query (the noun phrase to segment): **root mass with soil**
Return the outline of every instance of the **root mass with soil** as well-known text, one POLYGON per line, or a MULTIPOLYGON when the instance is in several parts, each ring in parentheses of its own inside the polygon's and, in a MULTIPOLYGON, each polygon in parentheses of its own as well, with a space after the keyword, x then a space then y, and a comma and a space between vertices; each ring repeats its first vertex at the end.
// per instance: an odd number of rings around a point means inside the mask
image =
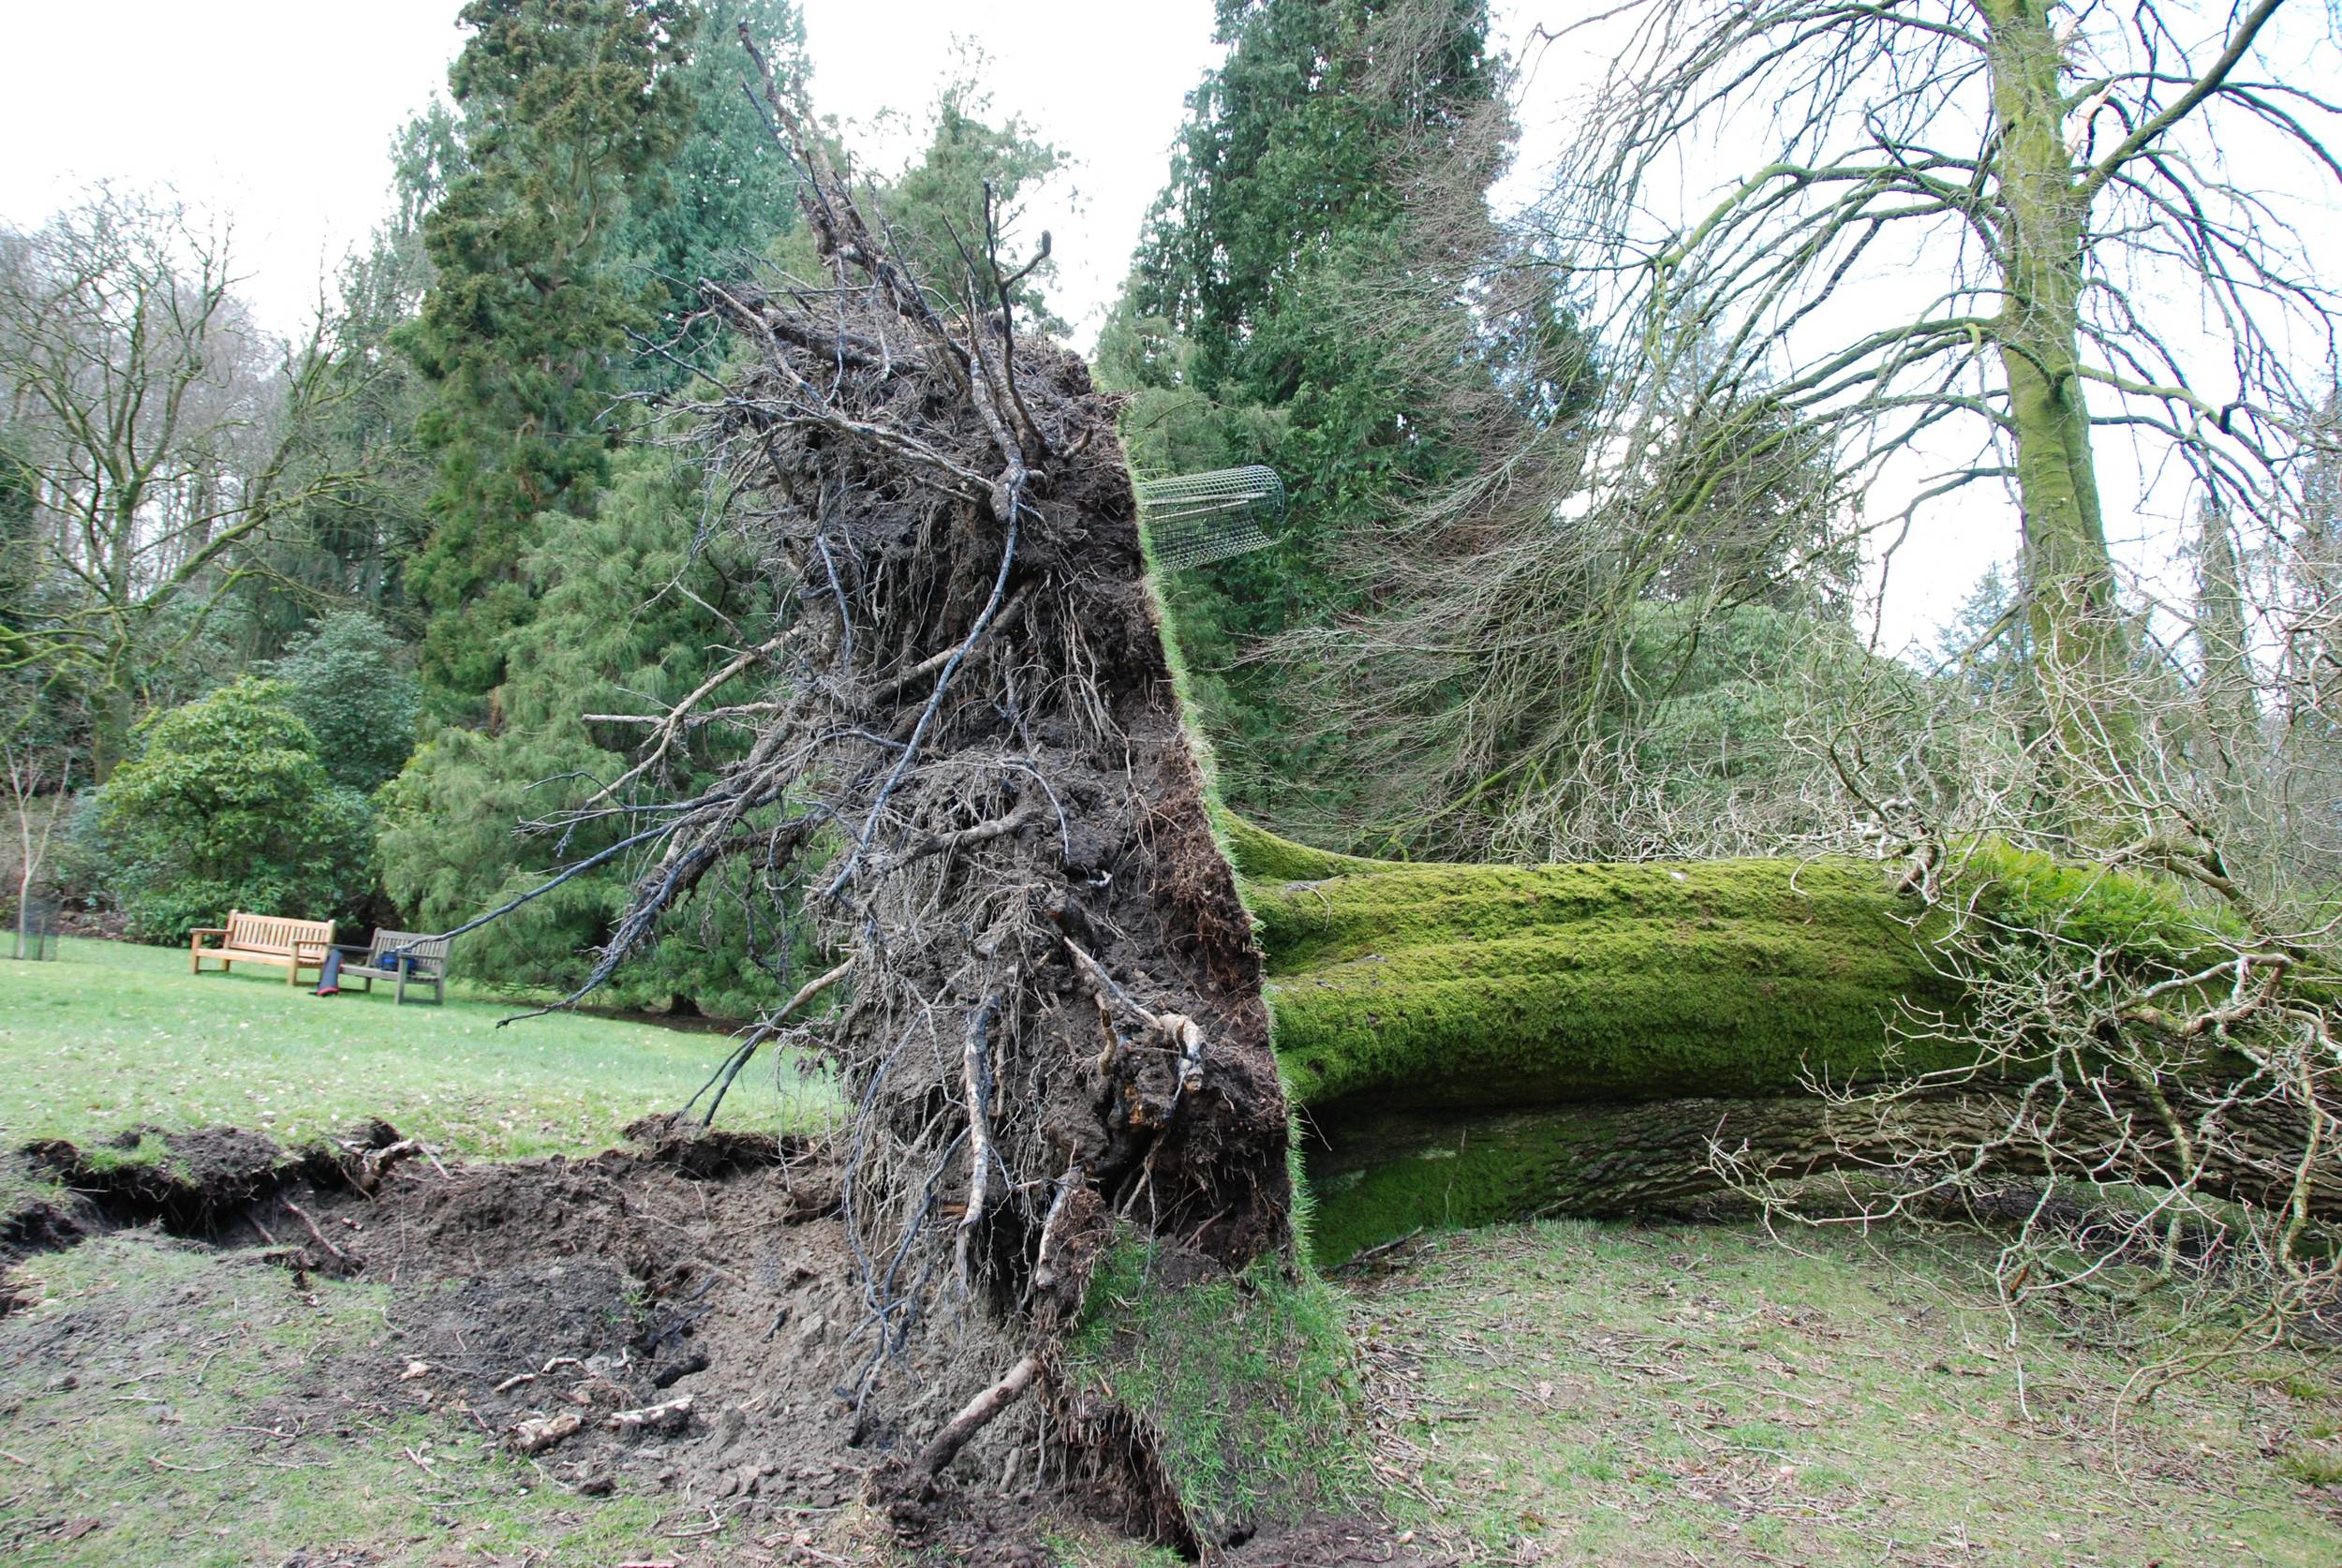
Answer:
POLYGON ((1030 1385, 1044 1396, 1043 1449, 1125 1484, 1133 1508, 1177 1539, 1196 1535, 1134 1427, 1093 1389, 1073 1397, 1057 1356, 1095 1262, 1120 1230, 1156 1246, 1171 1278, 1218 1279, 1291 1249, 1287 1124, 1249 920, 1212 832, 1148 580, 1115 411, 1075 356, 1019 333, 992 214, 963 244, 956 290, 918 281, 767 75, 763 106, 808 173, 802 201, 831 275, 817 284, 703 287, 707 307, 740 345, 739 368, 683 407, 735 490, 728 522, 755 543, 789 610, 777 635, 739 652, 667 713, 611 717, 648 734, 642 763, 586 810, 630 815, 656 856, 600 966, 607 973, 721 858, 745 855, 807 910, 837 966, 751 1032, 715 1087, 719 1096, 761 1043, 778 1039, 819 1049, 834 1063, 848 1102, 839 1201, 854 1290, 834 1354, 859 1436, 897 1457, 894 1492, 912 1520, 941 1468, 1030 1385), (738 724, 753 736, 745 758, 703 795, 659 799, 660 762, 698 726, 738 724), (805 1021, 822 990, 844 998, 829 1015, 805 1021))

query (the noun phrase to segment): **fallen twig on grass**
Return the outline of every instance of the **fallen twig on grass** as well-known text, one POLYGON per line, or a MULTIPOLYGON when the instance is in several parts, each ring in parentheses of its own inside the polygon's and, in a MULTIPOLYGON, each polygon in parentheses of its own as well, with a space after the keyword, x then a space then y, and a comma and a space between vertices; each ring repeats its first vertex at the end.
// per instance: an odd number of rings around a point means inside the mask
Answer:
POLYGON ((1406 1245, 1422 1235, 1424 1227, 1418 1226, 1401 1236, 1357 1252, 1341 1264, 1326 1271, 1329 1277, 1352 1270, 1373 1259, 1386 1255, 1406 1245))

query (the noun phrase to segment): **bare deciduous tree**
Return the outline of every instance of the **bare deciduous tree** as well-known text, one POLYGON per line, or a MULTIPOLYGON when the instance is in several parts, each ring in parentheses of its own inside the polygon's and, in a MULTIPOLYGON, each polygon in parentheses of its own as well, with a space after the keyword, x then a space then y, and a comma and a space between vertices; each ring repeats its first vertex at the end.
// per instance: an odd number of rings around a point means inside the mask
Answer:
POLYGON ((32 935, 33 901, 58 820, 69 806, 70 754, 60 747, 52 760, 40 748, 0 740, 0 769, 4 769, 15 826, 17 873, 14 957, 24 958, 32 935), (47 788, 52 765, 54 769, 54 786, 47 788))
MULTIPOLYGON (((2022 517, 2024 598, 2044 713, 2081 775, 2059 789, 2085 821, 2127 764, 2139 726, 2112 701, 2136 643, 2118 604, 2095 449, 2109 429, 2143 438, 2149 469, 2173 455, 2221 505, 2275 512, 2299 450, 2303 371, 2332 352, 2331 297, 2291 198, 2342 176, 2321 138, 2337 109, 2276 68, 2284 0, 2221 9, 2155 1, 2066 7, 2050 0, 1777 1, 1636 0, 1602 20, 1630 29, 1556 178, 1543 217, 1559 260, 1613 302, 1625 368, 1665 379, 1696 352, 1703 400, 1761 396, 1835 438, 1848 473, 1871 479, 1899 451, 1975 438, 1974 455, 1917 482, 1914 508, 1987 481, 2012 490, 2022 517)), ((2305 16, 2289 43, 2306 48, 2318 24, 2305 16)))
POLYGON ((100 779, 118 758, 139 687, 153 663, 197 633, 243 559, 240 552, 306 497, 346 481, 307 463, 318 414, 347 388, 332 377, 322 321, 297 346, 273 342, 237 301, 228 232, 201 225, 184 207, 107 191, 32 233, 0 232, 0 392, 14 457, 32 478, 36 557, 27 570, 48 585, 41 611, 7 643, 6 661, 85 688, 94 718, 93 766, 100 779))

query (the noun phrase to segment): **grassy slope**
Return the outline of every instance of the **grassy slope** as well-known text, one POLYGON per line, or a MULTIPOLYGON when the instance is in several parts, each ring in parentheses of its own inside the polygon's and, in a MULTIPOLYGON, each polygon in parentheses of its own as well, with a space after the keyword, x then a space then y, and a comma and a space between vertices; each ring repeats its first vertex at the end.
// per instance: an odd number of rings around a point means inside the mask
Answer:
POLYGON ((1874 1246, 1845 1233, 1798 1234, 1794 1251, 1750 1227, 1629 1228, 1564 1221, 1444 1237, 1397 1276, 1356 1292, 1355 1323, 1401 1466, 1420 1479, 1411 1508, 1428 1529, 1460 1531, 1496 1560, 1639 1565, 1731 1561, 1841 1564, 2221 1563, 2327 1564, 2342 1561, 2342 1500, 2305 1480, 2332 1476, 2342 1398, 2330 1365, 2233 1364, 2163 1389, 2144 1407, 2120 1398, 2131 1362, 2062 1342, 2045 1318, 2024 1324, 2023 1407, 2006 1318, 1957 1264, 1905 1235, 1874 1246))
POLYGON ((1191 1521, 1216 1539, 1315 1511, 1348 1512, 1371 1501, 1374 1492, 1358 1442, 1359 1390, 1352 1371, 1341 1299, 1312 1272, 1288 1273, 1274 1257, 1260 1259, 1239 1278, 1166 1289, 1155 1276, 1156 1250, 1130 1240, 1110 1250, 1092 1280, 1084 1317, 1064 1349, 1061 1367, 1071 1383, 1099 1385, 1149 1427, 1191 1521))
MULTIPOLYGON (((90 1143, 143 1122, 175 1129, 226 1123, 264 1131, 289 1147, 373 1115, 452 1154, 484 1159, 596 1151, 613 1146, 629 1120, 679 1106, 704 1079, 724 1049, 722 1037, 568 1013, 495 1027, 517 1010, 511 1004, 452 996, 445 1006, 393 1006, 388 989, 322 998, 285 984, 280 973, 190 976, 183 951, 68 940, 53 963, 0 963, 0 1144, 52 1135, 90 1143)), ((727 1126, 770 1125, 818 1117, 828 1102, 816 1084, 783 1096, 762 1071, 737 1085, 721 1116, 727 1126)))

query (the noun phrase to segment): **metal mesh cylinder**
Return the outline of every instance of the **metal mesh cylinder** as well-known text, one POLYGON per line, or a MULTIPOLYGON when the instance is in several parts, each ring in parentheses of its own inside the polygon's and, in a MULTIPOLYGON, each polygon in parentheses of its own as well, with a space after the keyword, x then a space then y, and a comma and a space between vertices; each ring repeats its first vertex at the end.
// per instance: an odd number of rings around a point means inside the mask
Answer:
POLYGON ((1287 497, 1279 474, 1264 465, 1242 467, 1139 481, 1135 486, 1140 519, 1158 570, 1171 571, 1205 565, 1267 546, 1271 541, 1266 528, 1284 519, 1287 497))

